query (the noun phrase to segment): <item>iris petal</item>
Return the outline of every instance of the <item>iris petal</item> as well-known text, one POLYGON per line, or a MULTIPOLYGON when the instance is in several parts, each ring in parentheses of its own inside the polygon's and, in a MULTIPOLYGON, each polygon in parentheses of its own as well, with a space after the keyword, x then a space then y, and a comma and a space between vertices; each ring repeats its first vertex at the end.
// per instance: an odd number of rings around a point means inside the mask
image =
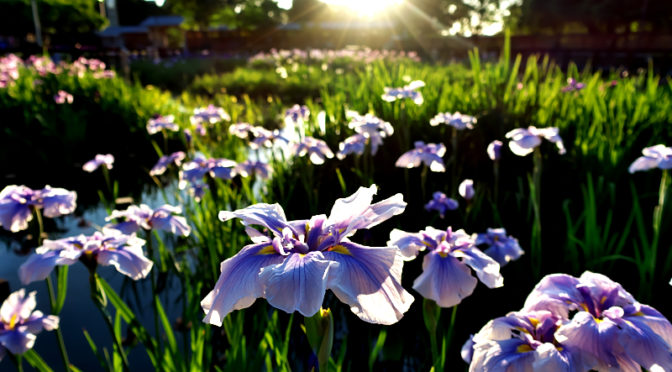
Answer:
POLYGON ((456 258, 450 255, 443 257, 434 251, 426 254, 423 261, 423 272, 414 282, 413 288, 424 297, 433 300, 441 307, 451 307, 460 303, 461 300, 471 295, 477 284, 477 279, 471 275, 471 270, 463 263, 456 258))

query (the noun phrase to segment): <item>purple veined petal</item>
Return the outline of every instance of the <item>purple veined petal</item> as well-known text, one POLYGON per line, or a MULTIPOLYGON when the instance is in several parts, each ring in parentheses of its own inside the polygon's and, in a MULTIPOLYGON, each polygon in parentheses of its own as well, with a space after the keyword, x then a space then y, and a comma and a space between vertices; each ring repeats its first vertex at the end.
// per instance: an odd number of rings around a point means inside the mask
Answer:
POLYGON ((103 266, 112 265, 121 273, 129 277, 134 280, 142 279, 146 277, 153 267, 153 262, 145 257, 141 246, 133 245, 124 245, 111 249, 103 249, 97 252, 96 258, 98 263, 103 266))
POLYGON ((471 275, 471 270, 463 263, 456 258, 450 255, 443 257, 435 251, 431 251, 425 255, 423 262, 423 273, 414 281, 413 288, 425 298, 433 300, 441 307, 451 307, 457 305, 465 298, 472 294, 478 281, 475 277, 471 275))
POLYGON ((580 365, 573 359, 571 354, 567 353, 563 353, 564 349, 561 352, 556 346, 551 343, 544 343, 535 348, 535 360, 533 361, 531 366, 533 371, 564 372, 574 371, 578 372, 588 370, 587 366, 580 365))
POLYGON ((130 221, 126 221, 110 225, 103 226, 103 230, 108 229, 113 229, 118 231, 123 234, 128 235, 136 233, 142 228, 136 221, 128 220, 130 221))
POLYGON ((40 196, 42 200, 43 212, 44 216, 51 218, 53 218, 72 213, 75 209, 77 196, 76 192, 67 190, 62 188, 52 188, 48 185, 40 191, 40 196))
POLYGON ((13 232, 17 232, 28 228, 28 224, 33 218, 31 209, 29 205, 24 203, 20 203, 13 200, 0 200, 0 225, 7 230, 13 232))
POLYGON ((201 302, 201 306, 206 314, 204 322, 220 326, 224 317, 233 311, 249 307, 264 294, 264 289, 258 275, 263 267, 283 262, 284 257, 275 253, 269 242, 258 244, 248 245, 234 256, 222 262, 220 267, 221 273, 214 288, 201 302))
POLYGON ((368 208, 361 214, 353 218, 347 226, 345 230, 339 235, 342 237, 346 237, 354 234, 356 230, 373 227, 387 220, 396 215, 403 213, 407 205, 407 204, 403 199, 403 195, 399 193, 382 201, 375 203, 368 208))
POLYGON ((169 205, 165 205, 155 210, 150 220, 150 224, 152 228, 166 231, 183 236, 189 236, 191 229, 184 216, 176 216, 171 213, 181 213, 182 211, 180 207, 174 207, 169 205))
POLYGON ((636 303, 632 305, 624 307, 625 317, 628 321, 639 327, 642 324, 649 328, 664 340, 667 344, 672 345, 672 325, 667 318, 655 309, 647 305, 636 303))
POLYGON ((462 262, 470 267, 474 270, 480 281, 490 288, 503 287, 503 278, 499 271, 500 271, 500 267, 498 263, 487 255, 479 250, 478 248, 472 247, 473 248, 462 250, 457 250, 452 253, 456 257, 462 258, 462 262))
POLYGON ((389 325, 397 322, 409 308, 414 299, 400 284, 403 265, 403 261, 396 247, 368 247, 349 242, 341 242, 341 244, 323 252, 325 259, 338 262, 339 266, 334 268, 332 274, 339 278, 338 282, 329 287, 340 300, 349 305, 352 312, 365 322, 389 325))
POLYGON ((620 331, 618 337, 618 341, 627 356, 641 366, 648 370, 668 371, 672 370, 672 347, 661 337, 645 324, 641 322, 635 324, 629 319, 622 319, 623 310, 619 307, 614 307, 604 312, 606 317, 609 317, 608 312, 612 310, 618 310, 618 319, 612 319, 620 326, 620 331))
POLYGON ((26 297, 26 293, 24 289, 14 292, 5 300, 0 308, 0 321, 1 321, 7 324, 11 322, 13 317, 18 323, 28 318, 29 318, 36 306, 36 291, 30 292, 26 297))
POLYGON ((257 225, 265 227, 270 230, 271 233, 277 236, 281 236, 284 228, 289 226, 288 222, 285 216, 284 211, 279 204, 273 204, 259 203, 232 212, 230 211, 220 211, 218 215, 220 221, 227 221, 234 218, 238 218, 242 220, 243 225, 247 227, 251 225, 257 225))
POLYGON ((258 277, 264 288, 264 296, 271 305, 288 313, 296 311, 307 317, 312 316, 318 312, 321 307, 327 287, 333 285, 335 277, 331 273, 331 269, 338 266, 338 262, 326 261, 321 252, 310 252, 306 254, 293 253, 288 256, 280 263, 263 267, 258 277))
POLYGON ((552 274, 546 276, 539 282, 528 296, 523 307, 523 311, 547 310, 564 318, 569 318, 569 311, 578 309, 577 303, 581 297, 581 295, 576 287, 579 285, 579 279, 569 275, 563 274, 552 274))
POLYGON ((471 334, 468 339, 463 345, 460 353, 462 358, 465 362, 469 364, 472 362, 473 356, 473 349, 475 344, 474 341, 474 336, 475 335, 471 334))
POLYGON ((352 220, 361 216, 370 208, 373 197, 377 192, 377 186, 372 184, 369 188, 361 187, 353 194, 345 198, 340 198, 335 201, 327 220, 327 225, 339 228, 345 228, 351 224, 352 220))
POLYGON ((26 285, 33 282, 46 279, 56 266, 63 266, 75 264, 81 255, 81 251, 74 249, 69 250, 63 249, 57 250, 49 250, 42 253, 34 253, 19 267, 18 274, 22 284, 26 285))
POLYGON ((397 229, 393 229, 390 233, 390 239, 387 243, 387 246, 394 246, 398 248, 402 257, 406 262, 416 258, 420 251, 424 251, 427 247, 423 242, 420 234, 414 233, 410 233, 397 229))
POLYGON ((653 158, 644 156, 638 158, 632 163, 628 169, 629 173, 633 173, 639 171, 643 171, 652 169, 658 167, 658 159, 653 158))
POLYGON ((25 353, 33 347, 36 339, 36 335, 26 332, 22 332, 18 328, 0 333, 0 345, 9 350, 12 354, 17 355, 25 353))
POLYGON ((34 311, 21 325, 26 328, 29 333, 36 334, 40 333, 43 329, 49 331, 53 330, 58 328, 60 320, 59 317, 54 315, 44 316, 42 312, 38 311, 34 311))
POLYGON ((597 360, 610 366, 614 366, 618 365, 619 359, 614 355, 614 351, 618 351, 620 348, 618 344, 619 334, 619 326, 607 317, 598 322, 590 313, 583 311, 579 311, 574 316, 571 321, 562 325, 555 333, 556 340, 562 344, 580 351, 597 360))
POLYGON ((533 371, 532 364, 535 360, 536 354, 525 341, 515 338, 495 342, 479 343, 474 345, 472 361, 469 368, 469 372, 491 371, 502 372, 526 372, 533 371))

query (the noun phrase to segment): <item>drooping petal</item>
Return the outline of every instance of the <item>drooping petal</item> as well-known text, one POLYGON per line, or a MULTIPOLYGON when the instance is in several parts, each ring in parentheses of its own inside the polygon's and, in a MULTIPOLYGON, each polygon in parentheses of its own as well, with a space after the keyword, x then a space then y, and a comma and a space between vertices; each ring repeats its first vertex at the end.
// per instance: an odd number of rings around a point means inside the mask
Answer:
POLYGON ((274 250, 267 249, 272 246, 268 243, 249 245, 245 247, 234 256, 222 262, 220 267, 221 273, 214 288, 201 302, 201 306, 206 314, 204 322, 220 326, 224 317, 234 310, 238 310, 251 306, 257 298, 262 297, 264 288, 259 278, 259 274, 262 268, 283 261, 284 257, 276 254, 274 250))
POLYGON ((289 226, 282 208, 279 204, 273 204, 259 203, 232 212, 228 211, 220 211, 218 216, 221 221, 227 221, 234 218, 238 218, 242 220, 243 225, 248 226, 253 225, 257 225, 265 227, 270 230, 270 232, 277 236, 281 236, 283 229, 289 226))
POLYGON ((503 286, 503 278, 500 272, 500 265, 490 257, 482 252, 477 248, 472 248, 453 252, 455 257, 461 257, 463 263, 471 267, 475 272, 478 277, 484 284, 490 288, 495 288, 503 286))
POLYGON ((443 257, 437 252, 433 251, 426 254, 423 261, 423 273, 414 281, 413 288, 425 298, 433 300, 441 307, 451 307, 458 304, 472 293, 475 288, 478 281, 471 273, 470 269, 456 258, 450 255, 443 257))
POLYGON ((41 254, 35 253, 30 256, 26 262, 25 262, 19 267, 18 274, 22 284, 26 285, 32 282, 46 279, 54 268, 58 266, 72 265, 78 261, 81 251, 60 249, 61 250, 50 250, 41 254))
POLYGON ((556 331, 555 336, 558 342, 586 354, 591 357, 610 366, 616 366, 619 364, 615 354, 621 349, 618 344, 619 334, 619 327, 611 319, 604 319, 597 321, 590 313, 583 311, 579 311, 570 322, 564 324, 556 331))
POLYGON ((28 228, 28 224, 32 219, 32 212, 28 204, 20 203, 13 201, 4 201, 0 201, 0 226, 12 232, 17 232, 28 228))
POLYGON ((496 372, 533 372, 532 365, 535 359, 535 353, 524 340, 517 339, 511 339, 494 342, 477 343, 474 347, 473 355, 469 370, 471 372, 489 371, 496 372))
POLYGON ((51 218, 54 218, 63 215, 71 214, 75 209, 77 196, 76 192, 71 191, 61 188, 52 188, 47 186, 39 192, 42 200, 43 212, 44 216, 51 218))
POLYGON ((153 262, 145 257, 141 247, 130 245, 123 245, 125 246, 120 246, 115 249, 103 249, 97 253, 97 263, 104 266, 112 265, 121 273, 128 276, 134 280, 138 280, 146 277, 153 267, 153 262))
POLYGON ((330 274, 330 268, 338 266, 337 262, 325 260, 321 252, 310 252, 306 254, 292 253, 280 263, 263 267, 259 275, 259 280, 265 288, 264 296, 271 305, 288 313, 296 311, 307 317, 312 316, 320 310, 327 287, 331 285, 334 276, 330 274))
POLYGON ((340 279, 329 287, 341 301, 351 306, 353 313, 363 320, 371 323, 384 324, 392 324, 397 322, 409 308, 414 299, 400 284, 403 261, 396 247, 367 247, 348 242, 342 242, 340 246, 335 246, 324 252, 325 259, 338 262, 339 266, 333 269, 333 274, 340 279))
POLYGON ((628 170, 631 174, 638 171, 643 171, 655 168, 658 166, 658 159, 654 158, 643 156, 636 159, 630 166, 628 170))
POLYGON ((416 258, 420 251, 424 251, 427 247, 423 242, 421 235, 416 233, 410 233, 397 229, 393 229, 390 234, 390 239, 387 244, 387 246, 394 246, 398 248, 404 260, 408 261, 416 258))
POLYGON ((60 320, 59 317, 54 315, 44 316, 42 312, 38 311, 34 311, 31 316, 22 323, 22 327, 26 327, 26 330, 30 333, 37 334, 44 329, 50 331, 58 328, 60 320))
POLYGON ((35 335, 27 332, 23 332, 18 329, 14 329, 0 333, 0 345, 1 345, 15 355, 22 354, 31 349, 34 345, 36 339, 35 335))
POLYGON ((667 342, 644 323, 639 321, 637 324, 629 320, 622 319, 614 319, 620 328, 618 338, 618 342, 628 356, 634 361, 649 371, 657 367, 661 371, 668 371, 672 370, 672 348, 667 342))

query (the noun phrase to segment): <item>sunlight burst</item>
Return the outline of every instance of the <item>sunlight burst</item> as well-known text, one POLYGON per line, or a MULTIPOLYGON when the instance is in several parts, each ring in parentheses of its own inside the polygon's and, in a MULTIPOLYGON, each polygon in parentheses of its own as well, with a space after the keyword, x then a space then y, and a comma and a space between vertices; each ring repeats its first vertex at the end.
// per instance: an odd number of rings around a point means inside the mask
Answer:
POLYGON ((336 6, 341 6, 349 9, 363 16, 373 16, 388 10, 393 6, 401 4, 404 0, 368 0, 364 1, 360 0, 319 0, 325 3, 336 6))

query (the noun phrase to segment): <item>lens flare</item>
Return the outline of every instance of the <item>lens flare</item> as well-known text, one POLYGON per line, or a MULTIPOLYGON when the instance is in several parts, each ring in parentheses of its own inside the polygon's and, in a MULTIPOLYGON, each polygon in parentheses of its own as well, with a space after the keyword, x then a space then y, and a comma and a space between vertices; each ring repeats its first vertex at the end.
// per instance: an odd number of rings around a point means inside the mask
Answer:
POLYGON ((360 0, 319 0, 330 5, 345 7, 363 16, 373 16, 388 10, 392 7, 401 4, 404 0, 368 0, 364 1, 360 0))

